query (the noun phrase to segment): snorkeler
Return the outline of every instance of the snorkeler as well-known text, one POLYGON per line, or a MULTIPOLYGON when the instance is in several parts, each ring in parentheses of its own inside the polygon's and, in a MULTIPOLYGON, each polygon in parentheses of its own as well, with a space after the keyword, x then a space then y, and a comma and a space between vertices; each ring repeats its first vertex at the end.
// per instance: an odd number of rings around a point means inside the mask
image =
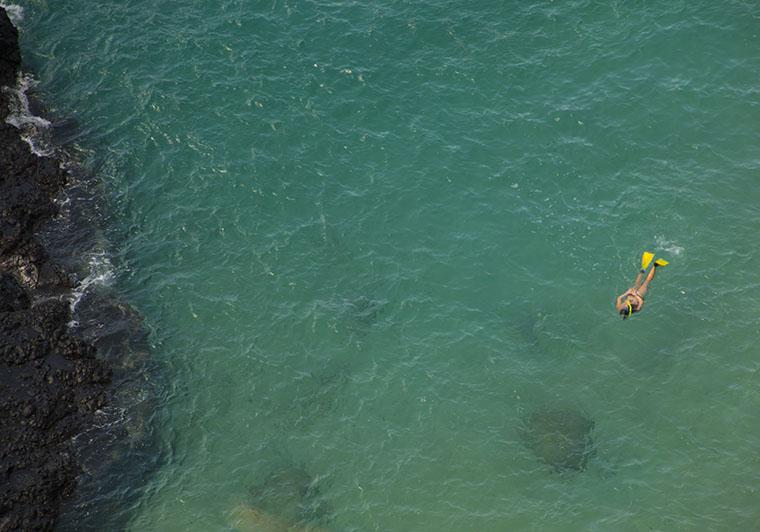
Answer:
POLYGON ((624 320, 642 309, 644 304, 644 298, 646 294, 650 283, 654 277, 657 267, 667 266, 668 262, 662 259, 657 259, 642 284, 642 280, 647 268, 654 258, 654 254, 649 252, 644 252, 642 256, 641 269, 637 276, 633 286, 617 298, 616 303, 616 309, 624 320))

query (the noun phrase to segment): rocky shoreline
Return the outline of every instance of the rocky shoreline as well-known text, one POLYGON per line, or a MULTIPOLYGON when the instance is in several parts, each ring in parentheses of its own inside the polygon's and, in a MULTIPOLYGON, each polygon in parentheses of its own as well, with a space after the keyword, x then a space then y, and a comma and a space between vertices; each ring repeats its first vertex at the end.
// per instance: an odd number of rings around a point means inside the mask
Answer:
MULTIPOLYGON (((52 257, 40 232, 55 221, 61 208, 56 202, 70 184, 71 175, 56 157, 37 156, 22 138, 18 129, 5 121, 11 111, 10 90, 2 89, 0 95, 0 530, 50 530, 54 528, 65 504, 71 505, 84 469, 82 447, 88 444, 76 441, 81 434, 90 433, 109 402, 118 402, 118 394, 113 391, 111 382, 118 382, 119 364, 105 355, 99 343, 103 338, 72 327, 71 292, 81 280, 52 257)), ((0 6, 0 87, 15 87, 21 67, 18 33, 4 9, 0 6)), ((97 296, 91 297, 90 314, 96 313, 100 320, 121 319, 125 325, 110 329, 112 347, 118 342, 122 349, 134 339, 129 329, 140 320, 129 307, 97 296)), ((104 445, 88 448, 91 457, 101 451, 104 445)), ((118 458, 100 456, 97 462, 110 463, 118 458)), ((87 441, 99 441, 95 435, 87 441)))

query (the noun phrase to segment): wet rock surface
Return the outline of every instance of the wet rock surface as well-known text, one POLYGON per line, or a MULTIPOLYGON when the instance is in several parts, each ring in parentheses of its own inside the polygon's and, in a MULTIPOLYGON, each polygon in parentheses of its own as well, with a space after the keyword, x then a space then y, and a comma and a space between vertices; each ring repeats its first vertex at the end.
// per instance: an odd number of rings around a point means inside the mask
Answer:
MULTIPOLYGON (((55 526, 61 503, 75 491, 80 470, 75 447, 76 436, 92 425, 95 414, 106 404, 112 373, 108 365, 97 357, 93 344, 75 336, 68 325, 72 318, 68 298, 71 282, 68 275, 50 257, 37 234, 40 227, 59 213, 55 200, 67 184, 68 175, 57 159, 37 156, 21 138, 17 129, 5 121, 9 111, 9 90, 3 89, 0 95, 0 530, 50 530, 55 526)), ((21 63, 17 34, 4 9, 0 6, 0 86, 14 87, 21 63)))
POLYGON ((15 82, 16 76, 21 64, 20 52, 18 46, 18 36, 16 28, 12 25, 4 8, 0 7, 0 51, 3 51, 0 55, 0 86, 10 86, 15 82))

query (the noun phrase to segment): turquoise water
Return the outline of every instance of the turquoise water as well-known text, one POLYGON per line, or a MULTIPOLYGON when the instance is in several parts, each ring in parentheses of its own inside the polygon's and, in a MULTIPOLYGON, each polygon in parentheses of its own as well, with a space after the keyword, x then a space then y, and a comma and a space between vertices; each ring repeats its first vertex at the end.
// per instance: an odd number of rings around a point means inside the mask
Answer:
POLYGON ((53 116, 76 117, 77 155, 102 178, 108 192, 115 287, 140 310, 153 333, 154 354, 168 374, 154 422, 165 460, 136 504, 119 508, 132 530, 229 530, 242 524, 234 509, 249 503, 274 470, 304 470, 319 489, 325 530, 749 530, 760 520, 760 365, 756 260, 760 210, 760 113, 756 75, 760 68, 760 25, 752 2, 597 2, 309 1, 103 2, 29 0, 21 22, 23 55, 53 116), (519 435, 527 414, 548 407, 578 410, 593 420, 596 451, 585 471, 558 473, 539 460, 519 435), (632 281, 644 248, 672 261, 654 280, 644 312, 622 323, 611 303, 632 281))

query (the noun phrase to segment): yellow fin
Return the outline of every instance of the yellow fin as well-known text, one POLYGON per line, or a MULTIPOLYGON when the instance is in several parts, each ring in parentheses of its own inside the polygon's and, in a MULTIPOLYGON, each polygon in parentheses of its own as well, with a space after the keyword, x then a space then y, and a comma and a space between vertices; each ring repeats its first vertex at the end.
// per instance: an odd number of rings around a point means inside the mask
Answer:
POLYGON ((646 269, 649 265, 654 257, 654 253, 649 252, 645 251, 642 255, 641 264, 641 269, 646 269))
POLYGON ((663 259, 658 259, 655 261, 655 265, 661 267, 667 266, 669 263, 669 262, 663 259))

